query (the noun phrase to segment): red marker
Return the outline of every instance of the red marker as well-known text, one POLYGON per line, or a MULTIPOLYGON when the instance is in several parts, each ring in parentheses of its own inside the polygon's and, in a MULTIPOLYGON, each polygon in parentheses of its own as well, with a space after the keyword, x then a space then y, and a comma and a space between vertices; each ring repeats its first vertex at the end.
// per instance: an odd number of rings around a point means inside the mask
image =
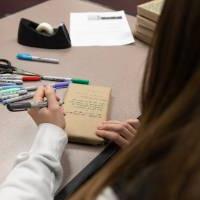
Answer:
POLYGON ((39 76, 9 76, 5 77, 1 77, 0 79, 3 80, 14 80, 29 81, 40 81, 41 79, 41 77, 39 76))
POLYGON ((22 76, 21 80, 26 81, 40 81, 41 79, 41 77, 39 76, 22 76))

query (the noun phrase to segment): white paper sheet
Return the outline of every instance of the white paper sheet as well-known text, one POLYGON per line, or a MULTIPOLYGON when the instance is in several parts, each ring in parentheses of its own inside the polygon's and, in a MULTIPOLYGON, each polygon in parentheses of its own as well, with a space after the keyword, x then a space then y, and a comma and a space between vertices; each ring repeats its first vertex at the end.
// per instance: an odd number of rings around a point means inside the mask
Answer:
POLYGON ((114 12, 95 12, 73 13, 70 14, 70 34, 72 46, 113 46, 130 44, 135 42, 134 38, 129 25, 124 11, 118 11, 114 12))

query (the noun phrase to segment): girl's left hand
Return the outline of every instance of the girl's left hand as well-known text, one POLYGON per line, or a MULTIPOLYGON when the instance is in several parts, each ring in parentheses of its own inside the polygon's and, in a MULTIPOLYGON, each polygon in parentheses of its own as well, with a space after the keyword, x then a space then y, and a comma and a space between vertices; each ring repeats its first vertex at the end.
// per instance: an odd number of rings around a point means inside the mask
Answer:
POLYGON ((96 133, 99 136, 112 141, 114 142, 122 148, 126 147, 129 144, 136 134, 138 129, 140 125, 140 121, 137 119, 130 119, 124 122, 118 121, 106 121, 104 122, 97 128, 96 133))

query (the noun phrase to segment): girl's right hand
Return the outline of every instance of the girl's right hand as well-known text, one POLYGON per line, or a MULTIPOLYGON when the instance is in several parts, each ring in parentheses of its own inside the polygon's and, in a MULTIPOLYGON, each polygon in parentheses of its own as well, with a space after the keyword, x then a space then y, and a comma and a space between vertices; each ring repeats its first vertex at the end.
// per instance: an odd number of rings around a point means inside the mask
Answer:
POLYGON ((45 96, 48 102, 48 108, 36 109, 36 108, 28 110, 29 115, 30 115, 37 125, 44 123, 50 123, 60 127, 60 128, 64 129, 65 127, 64 111, 63 110, 59 105, 58 98, 54 90, 51 86, 45 86, 47 87, 41 86, 43 87, 39 87, 35 94, 34 99, 35 102, 39 102, 44 101, 45 96))

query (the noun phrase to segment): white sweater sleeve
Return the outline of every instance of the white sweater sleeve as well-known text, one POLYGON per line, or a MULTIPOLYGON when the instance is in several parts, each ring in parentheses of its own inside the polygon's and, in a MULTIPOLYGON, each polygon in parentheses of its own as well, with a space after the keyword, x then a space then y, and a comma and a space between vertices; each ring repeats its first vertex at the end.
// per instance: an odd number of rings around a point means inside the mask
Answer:
POLYGON ((53 200, 54 196, 60 185, 62 181, 62 167, 60 161, 62 155, 66 144, 67 144, 67 137, 65 132, 60 128, 52 124, 40 124, 38 132, 31 148, 29 152, 22 153, 17 156, 16 162, 14 167, 8 176, 5 181, 0 187, 0 199, 3 200, 53 200))

